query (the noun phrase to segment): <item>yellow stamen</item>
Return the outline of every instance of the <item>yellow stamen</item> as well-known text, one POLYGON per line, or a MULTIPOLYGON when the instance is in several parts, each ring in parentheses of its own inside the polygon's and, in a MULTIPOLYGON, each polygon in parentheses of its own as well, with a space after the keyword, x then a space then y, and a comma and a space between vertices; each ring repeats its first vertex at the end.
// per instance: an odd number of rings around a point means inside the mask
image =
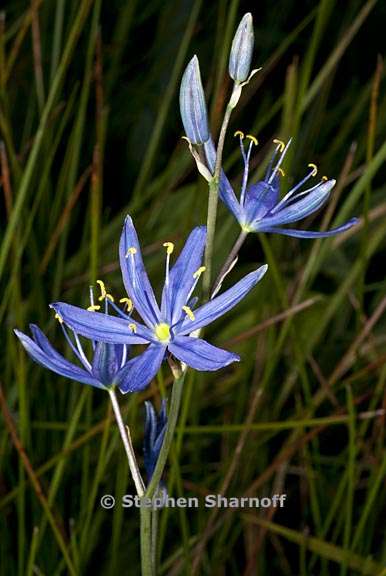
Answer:
POLYGON ((245 137, 244 133, 240 130, 238 130, 234 133, 234 137, 240 136, 239 137, 242 139, 246 138, 245 137))
POLYGON ((324 175, 322 178, 322 181, 328 181, 328 177, 324 175))
POLYGON ((126 308, 128 312, 131 312, 133 308, 133 304, 131 299, 129 298, 122 298, 118 301, 121 303, 124 303, 126 308))
POLYGON ((309 167, 313 169, 312 171, 312 175, 313 177, 316 176, 316 175, 318 171, 317 166, 313 163, 309 163, 308 166, 309 167))
POLYGON ((57 312, 55 315, 55 319, 57 319, 61 325, 63 323, 63 319, 57 312))
POLYGON ((98 299, 100 301, 102 301, 107 298, 108 299, 113 302, 114 302, 114 299, 112 295, 108 293, 107 293, 105 285, 103 281, 101 280, 97 280, 96 283, 100 286, 101 294, 98 299))
POLYGON ((187 315, 191 321, 195 320, 195 316, 191 309, 187 306, 183 306, 182 309, 187 315))
POLYGON ((199 278, 204 271, 205 273, 206 267, 204 266, 200 266, 193 274, 193 278, 199 278))
POLYGON ((162 244, 166 249, 168 255, 172 254, 174 250, 174 243, 170 242, 166 242, 162 244))
POLYGON ((97 299, 100 301, 104 300, 104 299, 106 296, 106 290, 104 282, 101 280, 97 280, 96 283, 100 286, 101 294, 99 298, 97 299))
POLYGON ((277 170, 282 176, 285 176, 285 173, 283 169, 279 167, 277 170))
POLYGON ((135 247, 129 247, 126 253, 125 257, 128 258, 130 254, 132 255, 136 254, 137 250, 135 247))
POLYGON ((158 339, 159 340, 164 343, 168 343, 170 340, 170 326, 166 323, 159 323, 155 328, 155 334, 158 339))
POLYGON ((91 305, 86 309, 89 311, 96 311, 100 310, 100 306, 98 305, 91 305))
POLYGON ((246 138, 251 140, 255 145, 256 146, 258 145, 258 141, 256 137, 250 134, 248 134, 247 133, 246 138))
POLYGON ((285 144, 282 140, 276 139, 274 139, 273 142, 275 144, 277 144, 280 152, 284 152, 283 151, 285 148, 285 144))
POLYGON ((135 324, 134 323, 130 323, 128 326, 131 331, 131 332, 136 333, 137 329, 135 324))

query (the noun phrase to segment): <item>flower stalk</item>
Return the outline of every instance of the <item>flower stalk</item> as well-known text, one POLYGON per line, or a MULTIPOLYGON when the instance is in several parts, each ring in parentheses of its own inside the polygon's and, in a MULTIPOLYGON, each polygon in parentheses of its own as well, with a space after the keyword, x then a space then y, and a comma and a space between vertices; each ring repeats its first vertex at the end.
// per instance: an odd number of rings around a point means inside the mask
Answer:
POLYGON ((138 496, 144 496, 145 488, 138 466, 131 440, 130 433, 128 427, 125 427, 120 410, 118 401, 114 389, 109 389, 109 393, 115 417, 128 460, 129 466, 138 496))
POLYGON ((248 233, 242 229, 229 254, 226 259, 213 285, 211 292, 210 299, 214 298, 216 294, 219 290, 225 277, 232 268, 232 265, 237 257, 240 250, 245 241, 248 233))
POLYGON ((212 273, 212 263, 214 248, 214 242, 216 225, 220 179, 221 172, 223 152, 226 134, 232 112, 234 108, 233 104, 234 96, 237 90, 237 85, 234 84, 232 94, 225 111, 218 141, 215 166, 212 179, 209 182, 209 194, 207 220, 207 241, 205 253, 205 262, 206 272, 203 278, 203 287, 205 297, 209 297, 212 273))

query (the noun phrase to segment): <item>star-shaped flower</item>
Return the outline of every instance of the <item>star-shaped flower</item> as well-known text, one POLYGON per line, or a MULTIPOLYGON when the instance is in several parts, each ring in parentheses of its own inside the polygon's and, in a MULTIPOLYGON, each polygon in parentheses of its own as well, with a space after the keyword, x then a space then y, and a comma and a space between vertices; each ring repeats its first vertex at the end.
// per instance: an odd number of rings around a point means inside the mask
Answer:
POLYGON ((118 309, 120 317, 87 311, 71 305, 59 302, 51 305, 67 325, 79 334, 99 341, 117 344, 149 344, 144 352, 128 361, 124 369, 125 375, 124 382, 119 385, 122 392, 126 392, 146 388, 158 371, 167 351, 179 360, 197 370, 206 371, 218 370, 239 359, 238 355, 218 348, 193 335, 231 309, 256 285, 266 272, 268 266, 263 266, 247 275, 231 288, 210 301, 193 310, 190 307, 194 290, 205 268, 201 266, 206 239, 206 227, 196 227, 191 233, 173 267, 170 269, 170 257, 175 246, 169 242, 165 243, 166 251, 166 263, 165 280, 160 308, 157 302, 143 263, 138 238, 131 218, 127 216, 121 236, 119 255, 124 284, 128 294, 144 323, 138 322, 118 309))
MULTIPOLYGON (((310 169, 307 175, 293 187, 281 198, 280 193, 280 175, 284 175, 281 166, 291 141, 285 145, 282 141, 274 140, 276 147, 263 180, 253 184, 248 183, 250 157, 253 145, 258 141, 251 135, 246 136, 250 141, 247 151, 243 144, 244 134, 239 131, 235 133, 240 137, 240 144, 244 165, 244 172, 239 200, 224 172, 221 172, 219 196, 236 218, 244 232, 262 232, 275 233, 300 238, 325 238, 346 231, 358 222, 358 218, 353 218, 341 226, 322 232, 283 228, 283 226, 297 222, 312 214, 325 204, 336 181, 324 177, 311 187, 304 189, 304 184, 317 175, 317 167, 313 164, 307 165, 310 169)), ((213 173, 216 157, 216 150, 211 138, 204 145, 208 167, 213 173)))

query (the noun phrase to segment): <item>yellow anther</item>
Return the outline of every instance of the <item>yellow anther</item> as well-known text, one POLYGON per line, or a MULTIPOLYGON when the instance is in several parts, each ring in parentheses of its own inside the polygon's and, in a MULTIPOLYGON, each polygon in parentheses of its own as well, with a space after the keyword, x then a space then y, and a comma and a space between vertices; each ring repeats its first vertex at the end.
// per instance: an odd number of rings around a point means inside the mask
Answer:
POLYGON ((328 177, 324 175, 323 177, 322 175, 322 181, 328 181, 328 177))
POLYGON ((283 176, 285 176, 285 171, 281 168, 280 167, 276 170, 283 176))
POLYGON ((246 138, 245 137, 244 133, 240 130, 238 130, 234 133, 234 137, 240 136, 239 137, 242 139, 246 138))
POLYGON ((129 247, 126 253, 125 257, 128 258, 130 254, 132 255, 136 254, 137 250, 135 247, 129 247))
POLYGON ((55 319, 57 319, 61 325, 63 323, 63 319, 57 312, 55 315, 55 319))
POLYGON ((106 290, 104 282, 101 280, 97 280, 96 283, 100 286, 101 294, 98 300, 101 301, 106 297, 106 290))
POLYGON ((174 250, 174 244, 171 242, 166 242, 162 244, 166 249, 168 255, 172 254, 174 250))
POLYGON ((195 320, 195 316, 191 309, 187 306, 183 306, 182 309, 186 314, 189 318, 191 321, 195 320))
POLYGON ((100 310, 100 306, 98 305, 90 305, 87 309, 88 311, 92 311, 92 312, 100 310))
POLYGON ((193 274, 193 278, 199 278, 201 275, 206 269, 206 267, 204 266, 200 266, 193 274))
POLYGON ((318 171, 317 167, 314 163, 310 163, 309 162, 308 167, 312 168, 312 174, 311 174, 313 177, 316 176, 316 175, 318 171))
POLYGON ((277 144, 280 152, 284 152, 283 151, 285 148, 285 144, 282 140, 276 139, 274 139, 273 142, 275 144, 277 144))
POLYGON ((247 133, 246 138, 251 140, 255 145, 256 146, 258 145, 258 141, 256 137, 250 134, 248 134, 247 133))
POLYGON ((103 281, 101 280, 97 280, 96 283, 100 286, 101 294, 98 299, 99 301, 103 301, 104 299, 108 299, 113 302, 114 302, 114 299, 112 295, 108 293, 107 293, 105 285, 103 281))
POLYGON ((133 308, 133 304, 131 299, 129 298, 122 298, 118 301, 121 303, 124 303, 126 307, 128 312, 131 312, 133 308))
POLYGON ((136 333, 137 329, 136 325, 134 323, 130 323, 128 326, 131 331, 131 332, 136 333))

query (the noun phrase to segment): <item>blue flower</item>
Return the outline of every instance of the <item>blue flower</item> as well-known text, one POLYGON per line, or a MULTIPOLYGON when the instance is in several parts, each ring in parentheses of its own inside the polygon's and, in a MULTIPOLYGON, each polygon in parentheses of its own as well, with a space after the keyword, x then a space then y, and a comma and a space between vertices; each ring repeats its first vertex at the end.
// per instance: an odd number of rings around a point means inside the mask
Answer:
MULTIPOLYGON (((220 180, 220 197, 236 218, 244 232, 263 232, 274 233, 301 238, 324 238, 346 231, 358 222, 358 218, 353 218, 339 227, 323 232, 292 229, 281 227, 301 220, 312 214, 325 204, 336 181, 324 177, 311 187, 304 189, 304 184, 317 175, 317 167, 313 164, 307 165, 310 169, 307 175, 293 187, 281 199, 280 194, 280 176, 284 175, 281 165, 290 144, 290 140, 286 145, 278 140, 274 140, 276 147, 267 169, 264 179, 254 184, 248 184, 250 154, 253 146, 257 141, 253 136, 247 135, 250 142, 246 151, 243 142, 244 134, 239 131, 235 134, 240 136, 240 144, 244 165, 244 171, 240 196, 238 200, 226 175, 222 172, 220 180)), ((213 172, 215 164, 216 150, 211 138, 205 145, 205 153, 209 169, 213 172)))
POLYGON ((127 358, 128 348, 126 344, 117 344, 98 342, 93 342, 93 359, 89 361, 81 344, 78 334, 74 332, 74 343, 62 322, 61 326, 66 339, 79 362, 80 366, 69 361, 56 351, 42 331, 34 324, 30 325, 33 338, 16 329, 15 333, 32 359, 44 367, 60 375, 81 383, 104 389, 108 389, 122 382, 122 377, 126 374, 123 370, 127 358))
POLYGON ((150 400, 145 402, 146 415, 145 424, 145 429, 143 450, 144 454, 144 461, 148 482, 150 482, 153 475, 154 471, 162 445, 166 430, 167 425, 166 400, 163 400, 158 416, 150 400))
POLYGON ((149 384, 158 371, 167 351, 174 355, 177 359, 195 369, 203 371, 212 371, 217 370, 239 359, 238 355, 218 348, 199 338, 191 335, 229 311, 256 285, 266 272, 268 266, 263 266, 247 275, 230 289, 193 311, 192 296, 200 276, 206 269, 201 265, 206 239, 206 227, 197 227, 192 231, 173 267, 170 270, 170 259, 174 246, 169 242, 165 243, 166 251, 166 263, 165 280, 160 308, 156 300, 145 269, 136 232, 131 218, 127 216, 121 236, 119 253, 124 284, 136 310, 144 323, 137 322, 119 310, 120 318, 96 312, 90 312, 65 303, 55 303, 51 305, 67 325, 80 334, 99 341, 121 344, 143 343, 148 345, 144 352, 128 361, 123 370, 125 374, 124 381, 119 386, 123 393, 136 389, 141 389, 149 384))

